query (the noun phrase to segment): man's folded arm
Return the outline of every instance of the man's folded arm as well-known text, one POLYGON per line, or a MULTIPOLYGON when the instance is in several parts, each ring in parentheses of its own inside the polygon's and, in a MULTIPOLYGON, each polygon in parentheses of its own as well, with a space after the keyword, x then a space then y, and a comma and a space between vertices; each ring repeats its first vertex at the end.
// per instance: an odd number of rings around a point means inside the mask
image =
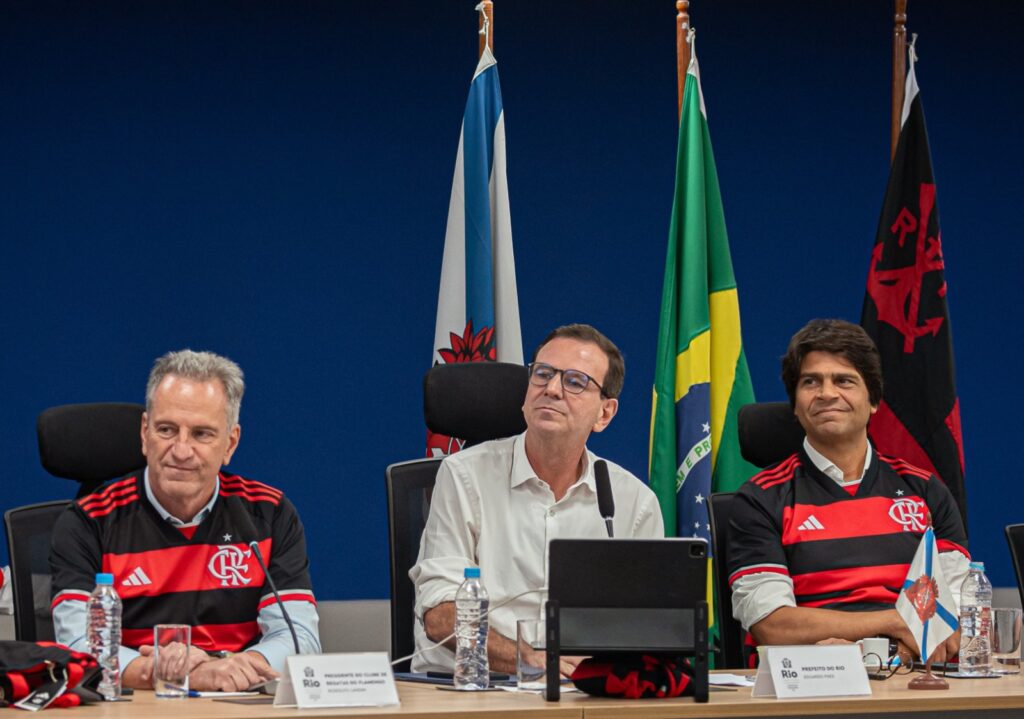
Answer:
POLYGON ((864 612, 849 612, 797 606, 793 585, 786 562, 778 527, 765 509, 742 492, 736 498, 730 523, 730 581, 734 616, 759 644, 810 644, 833 638, 855 641, 870 636, 887 635, 910 645, 914 642, 905 624, 894 609, 864 612))
MULTIPOLYGON (((87 601, 88 593, 80 593, 73 590, 59 594, 55 599, 52 610, 55 633, 55 641, 75 651, 90 653, 87 637, 87 601)), ((150 661, 140 657, 139 651, 122 645, 119 651, 119 664, 124 685, 137 688, 147 688, 151 686, 150 661), (136 659, 141 660, 129 671, 136 659)))
MULTIPOLYGON (((271 601, 260 608, 258 618, 261 635, 260 641, 247 649, 261 653, 275 671, 280 672, 284 670, 286 657, 295 653, 294 643, 281 609, 276 601, 271 601)), ((292 620, 299 646, 300 654, 316 654, 322 652, 318 630, 319 616, 310 591, 303 591, 309 595, 310 601, 284 599, 284 606, 292 620)), ((298 593, 291 591, 284 591, 282 597, 298 593)))
POLYGON ((465 483, 454 476, 447 462, 443 462, 439 469, 432 498, 431 509, 423 532, 417 563, 408 571, 415 588, 414 614, 423 624, 427 636, 433 641, 438 641, 454 630, 454 597, 463 580, 464 568, 476 565, 474 531, 476 513, 465 483), (446 610, 432 614, 428 624, 427 614, 446 603, 452 606, 449 619, 446 610))
MULTIPOLYGON (((424 615, 424 628, 428 638, 435 643, 447 638, 443 645, 454 652, 456 646, 455 638, 450 636, 454 633, 455 615, 455 605, 453 601, 447 601, 427 610, 424 615)), ((487 644, 489 663, 491 671, 514 673, 516 669, 516 654, 515 641, 489 628, 487 644)))

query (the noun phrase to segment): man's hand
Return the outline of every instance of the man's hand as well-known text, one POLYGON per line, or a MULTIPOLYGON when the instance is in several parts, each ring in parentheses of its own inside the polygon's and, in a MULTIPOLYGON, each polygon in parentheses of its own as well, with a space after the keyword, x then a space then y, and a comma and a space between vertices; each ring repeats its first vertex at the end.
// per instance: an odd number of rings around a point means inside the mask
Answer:
MULTIPOLYGON (((560 655, 559 660, 559 669, 560 673, 563 678, 569 678, 575 670, 578 664, 587 657, 579 656, 570 656, 560 655)), ((531 666, 541 668, 546 667, 546 654, 545 650, 524 649, 523 652, 525 661, 531 666)), ((515 669, 511 673, 515 674, 515 669)))
POLYGON ((944 644, 946 651, 947 661, 958 656, 960 647, 961 633, 959 627, 949 638, 947 638, 944 644))
MULTIPOLYGON (((153 688, 153 675, 155 651, 153 645, 140 645, 138 649, 140 656, 132 660, 124 669, 122 675, 122 684, 129 688, 148 689, 153 688)), ((187 662, 187 673, 191 673, 195 667, 211 659, 204 651, 193 646, 189 648, 187 662)), ((181 662, 184 658, 183 645, 170 645, 164 649, 172 654, 176 652, 181 662)))
POLYGON ((570 678, 578 665, 588 657, 580 656, 570 656, 560 655, 559 660, 559 668, 561 676, 565 678, 570 678))
POLYGON ((152 646, 145 646, 139 647, 140 652, 145 649, 149 650, 148 654, 143 652, 141 656, 136 657, 125 666, 122 672, 122 686, 137 689, 151 689, 153 685, 152 671, 153 667, 152 646))
POLYGON ((895 609, 860 612, 851 612, 803 607, 780 607, 750 628, 750 632, 760 645, 811 644, 830 639, 842 639, 855 641, 868 637, 887 636, 898 641, 917 656, 917 644, 907 625, 895 609))
MULTIPOLYGON (((188 652, 187 667, 187 673, 191 674, 194 669, 201 664, 213 660, 206 652, 199 648, 191 645, 188 652)), ((150 645, 143 645, 138 648, 140 654, 144 657, 152 657, 156 654, 154 647, 150 645)), ((166 651, 170 647, 183 645, 172 644, 160 651, 166 651)))
POLYGON ((191 671, 189 677, 191 689, 198 691, 244 691, 257 684, 278 678, 279 674, 273 670, 262 655, 254 651, 247 651, 222 659, 211 659, 200 664, 191 671))

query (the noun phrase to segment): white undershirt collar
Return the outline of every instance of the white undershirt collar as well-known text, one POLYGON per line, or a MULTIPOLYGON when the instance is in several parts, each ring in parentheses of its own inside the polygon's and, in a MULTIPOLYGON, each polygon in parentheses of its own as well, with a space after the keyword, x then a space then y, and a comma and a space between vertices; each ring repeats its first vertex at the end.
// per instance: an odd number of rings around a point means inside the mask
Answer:
POLYGON ((814 448, 805 436, 803 443, 804 450, 817 469, 841 486, 848 486, 862 481, 870 465, 872 454, 870 442, 868 443, 865 455, 864 468, 861 476, 855 479, 848 480, 844 478, 844 472, 830 460, 814 448))

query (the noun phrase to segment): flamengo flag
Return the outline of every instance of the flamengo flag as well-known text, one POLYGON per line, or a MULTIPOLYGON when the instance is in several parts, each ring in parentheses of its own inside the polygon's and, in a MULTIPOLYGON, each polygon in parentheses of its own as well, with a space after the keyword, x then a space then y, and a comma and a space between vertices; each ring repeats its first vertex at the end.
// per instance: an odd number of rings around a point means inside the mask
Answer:
POLYGON ((907 625, 918 644, 921 660, 926 661, 931 655, 959 626, 952 594, 943 574, 933 529, 929 526, 923 536, 910 567, 908 574, 896 603, 896 609, 907 625))
POLYGON ((900 137, 891 170, 870 264, 861 323, 877 345, 881 355, 884 383, 883 401, 869 424, 870 437, 880 453, 897 456, 936 475, 947 485, 957 502, 966 527, 966 498, 963 476, 963 452, 959 405, 955 388, 954 363, 936 192, 925 121, 914 69, 916 57, 911 46, 900 137))
POLYGON ((650 484, 659 499, 667 533, 711 539, 706 498, 714 491, 733 491, 757 470, 740 457, 735 417, 740 406, 755 401, 741 338, 738 298, 728 244, 724 214, 700 82, 698 64, 694 50, 685 85, 679 132, 676 179, 661 305, 653 398, 650 453, 650 484))
MULTIPOLYGON (((454 172, 444 249, 434 342, 434 363, 499 361, 523 364, 523 358, 506 176, 504 119, 498 72, 493 54, 487 47, 481 57, 472 81, 466 105, 454 172)), ((428 432, 426 456, 441 456, 461 449, 461 440, 428 432)))

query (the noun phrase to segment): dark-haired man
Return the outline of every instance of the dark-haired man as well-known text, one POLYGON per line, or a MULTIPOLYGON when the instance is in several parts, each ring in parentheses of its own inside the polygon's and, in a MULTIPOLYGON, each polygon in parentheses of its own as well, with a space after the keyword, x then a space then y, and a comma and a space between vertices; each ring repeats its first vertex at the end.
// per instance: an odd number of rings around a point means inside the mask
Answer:
MULTIPOLYGON (((938 539, 939 559, 956 598, 968 567, 965 532, 952 495, 941 481, 902 460, 878 455, 868 441, 867 426, 882 397, 882 374, 877 348, 861 327, 839 320, 813 320, 794 335, 782 360, 782 376, 794 413, 807 434, 801 451, 750 479, 738 492, 730 528, 728 556, 734 615, 759 644, 804 644, 830 640, 856 640, 873 636, 888 636, 916 654, 916 642, 893 607, 930 515, 938 539)), ((956 652, 960 638, 956 633, 946 642, 945 651, 956 652)))
MULTIPOLYGON (((547 583, 547 544, 552 538, 608 537, 598 509, 593 472, 596 456, 585 448, 590 433, 603 431, 615 416, 624 379, 624 363, 618 348, 594 327, 576 324, 557 328, 540 344, 529 367, 530 381, 522 408, 528 429, 522 435, 480 444, 447 458, 440 467, 417 564, 409 573, 416 586, 416 645, 423 652, 413 660, 413 670, 452 671, 454 642, 428 650, 428 646, 449 636, 454 629, 454 598, 466 566, 478 566, 490 597, 490 630, 488 646, 491 670, 515 672, 515 620, 542 617, 543 589, 547 583)), ((627 471, 609 461, 608 466, 615 505, 614 531, 616 537, 664 537, 658 502, 649 488, 627 471)), ((562 673, 570 673, 574 660, 563 658, 562 673)))

